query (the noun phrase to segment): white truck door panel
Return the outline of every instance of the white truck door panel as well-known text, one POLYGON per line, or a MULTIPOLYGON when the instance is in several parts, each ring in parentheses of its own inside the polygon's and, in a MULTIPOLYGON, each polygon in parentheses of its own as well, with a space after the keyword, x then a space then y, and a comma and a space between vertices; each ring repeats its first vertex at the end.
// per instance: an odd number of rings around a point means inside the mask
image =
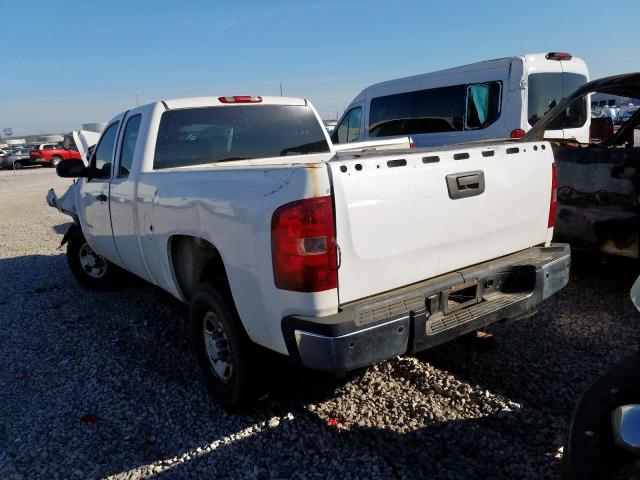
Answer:
POLYGON ((110 184, 114 157, 115 144, 117 139, 121 116, 119 116, 106 128, 91 158, 92 178, 82 180, 80 184, 79 200, 80 204, 79 213, 82 217, 83 232, 89 244, 95 252, 116 263, 120 263, 112 232, 109 205, 110 184))
POLYGON ((129 112, 123 123, 121 138, 116 153, 116 168, 110 190, 110 201, 111 222, 115 244, 124 268, 146 280, 151 279, 142 259, 138 243, 136 225, 138 221, 134 207, 135 191, 136 191, 135 170, 139 169, 141 154, 138 138, 142 122, 142 114, 137 110, 129 112))
POLYGON ((340 302, 344 303, 401 287, 461 268, 515 252, 546 241, 552 175, 551 171, 552 155, 549 145, 516 144, 438 151, 423 153, 415 154, 400 154, 395 158, 388 155, 361 160, 356 158, 329 162, 333 180, 336 210, 336 234, 342 261, 338 272, 340 302), (483 193, 463 198, 451 198, 446 177, 450 175, 464 175, 482 171, 485 185, 483 193))

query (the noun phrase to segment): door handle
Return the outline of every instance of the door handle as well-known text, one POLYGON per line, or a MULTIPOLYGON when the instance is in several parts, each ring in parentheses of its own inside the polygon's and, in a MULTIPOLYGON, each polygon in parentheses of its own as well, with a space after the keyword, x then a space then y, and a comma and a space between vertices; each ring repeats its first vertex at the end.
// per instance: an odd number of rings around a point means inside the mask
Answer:
POLYGON ((103 194, 98 194, 96 197, 97 200, 101 202, 106 202, 108 199, 107 195, 103 194))
POLYGON ((470 172, 464 172, 447 175, 446 180, 449 195, 451 199, 457 199, 480 195, 484 192, 485 188, 484 171, 472 171, 470 172))

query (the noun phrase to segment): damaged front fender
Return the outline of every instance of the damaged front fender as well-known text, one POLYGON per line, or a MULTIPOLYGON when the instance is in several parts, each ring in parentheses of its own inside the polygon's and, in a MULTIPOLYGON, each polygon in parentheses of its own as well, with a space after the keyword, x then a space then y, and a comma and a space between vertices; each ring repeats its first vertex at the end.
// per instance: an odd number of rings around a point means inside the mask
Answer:
POLYGON ((63 237, 61 242, 60 247, 64 246, 67 243, 72 239, 79 239, 83 237, 83 233, 79 224, 74 222, 67 230, 63 237))

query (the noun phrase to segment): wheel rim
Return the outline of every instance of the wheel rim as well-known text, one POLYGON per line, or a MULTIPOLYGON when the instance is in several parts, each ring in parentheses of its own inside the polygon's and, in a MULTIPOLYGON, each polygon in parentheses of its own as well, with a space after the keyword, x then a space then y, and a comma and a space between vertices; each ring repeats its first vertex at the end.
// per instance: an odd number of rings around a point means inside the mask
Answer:
POLYGON ((206 350, 212 373, 221 381, 225 383, 229 382, 233 374, 233 361, 230 347, 227 335, 223 324, 219 316, 210 311, 204 315, 203 322, 203 333, 206 350))
POLYGON ((79 250, 79 261, 82 268, 89 277, 97 279, 104 277, 107 270, 107 264, 104 258, 93 251, 87 243, 84 243, 79 250))
POLYGON ((57 157, 52 159, 53 166, 57 166, 60 163, 61 159, 57 157))

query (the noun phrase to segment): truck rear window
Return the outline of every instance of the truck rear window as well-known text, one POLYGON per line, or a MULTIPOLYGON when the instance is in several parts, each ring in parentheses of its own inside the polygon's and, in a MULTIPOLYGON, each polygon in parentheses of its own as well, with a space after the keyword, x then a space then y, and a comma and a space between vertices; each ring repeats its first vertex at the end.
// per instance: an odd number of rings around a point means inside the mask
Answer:
MULTIPOLYGON (((531 126, 535 125, 546 113, 558 104, 561 100, 569 95, 579 87, 586 83, 587 79, 584 75, 572 73, 539 73, 528 75, 528 121, 531 126)), ((575 102, 561 115, 548 125, 547 130, 557 130, 582 127, 587 122, 587 102, 586 97, 581 101, 575 102)))
POLYGON ((329 152, 329 146, 326 140, 322 126, 310 108, 306 106, 262 105, 235 105, 233 106, 207 107, 165 111, 162 116, 155 149, 154 168, 161 169, 228 161, 329 152))

